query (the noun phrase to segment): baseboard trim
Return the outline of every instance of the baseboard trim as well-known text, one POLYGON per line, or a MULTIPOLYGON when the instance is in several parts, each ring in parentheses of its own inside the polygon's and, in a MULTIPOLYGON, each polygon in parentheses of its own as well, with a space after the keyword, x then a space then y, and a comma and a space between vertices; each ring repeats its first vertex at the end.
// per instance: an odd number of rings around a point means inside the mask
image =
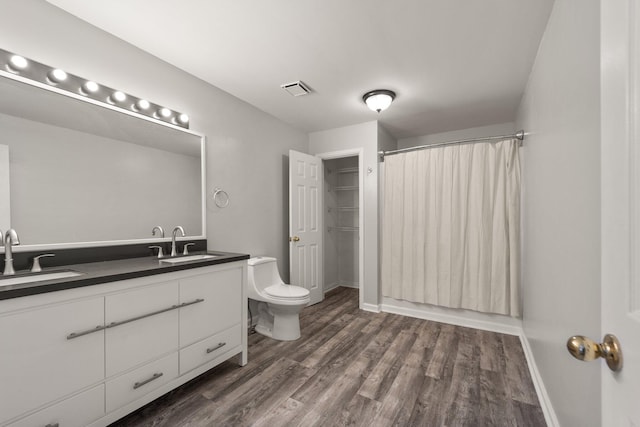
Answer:
POLYGON ((466 327, 519 336, 522 334, 522 329, 521 324, 513 325, 487 320, 474 319, 462 316, 456 313, 446 313, 430 311, 428 308, 414 308, 404 307, 392 304, 384 303, 380 307, 381 311, 396 314, 417 318, 445 323, 466 327))
POLYGON ((334 283, 326 284, 324 285, 323 289, 323 293, 325 294, 335 289, 340 286, 339 282, 332 282, 334 283))
POLYGON ((532 379, 539 401, 542 410, 548 427, 559 427, 560 425, 543 382, 542 378, 535 362, 535 359, 528 340, 523 331, 519 336, 521 343, 529 369, 530 375, 532 379))
POLYGON ((362 309, 362 310, 371 312, 378 313, 381 311, 379 305, 367 303, 362 303, 362 306, 359 308, 362 309))

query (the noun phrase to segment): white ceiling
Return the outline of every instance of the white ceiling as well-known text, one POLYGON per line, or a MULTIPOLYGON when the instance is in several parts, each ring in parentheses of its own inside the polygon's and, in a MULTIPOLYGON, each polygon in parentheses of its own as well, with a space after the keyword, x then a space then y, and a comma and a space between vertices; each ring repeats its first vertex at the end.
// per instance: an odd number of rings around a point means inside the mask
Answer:
POLYGON ((108 0, 46 0, 86 21, 212 84, 303 131, 318 131, 378 119, 393 136, 400 138, 513 121, 554 0, 312 0, 302 1, 280 0, 108 0), (361 98, 366 91, 380 88, 395 90, 397 98, 390 108, 379 115, 367 109, 361 98), (279 86, 297 80, 303 80, 314 91, 310 95, 294 98, 279 86))

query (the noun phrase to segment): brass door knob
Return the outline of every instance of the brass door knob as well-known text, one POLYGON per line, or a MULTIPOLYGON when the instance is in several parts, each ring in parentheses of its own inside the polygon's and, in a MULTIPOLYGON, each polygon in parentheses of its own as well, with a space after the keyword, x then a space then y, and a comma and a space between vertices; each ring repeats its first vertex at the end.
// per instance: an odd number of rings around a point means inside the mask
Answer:
POLYGON ((300 241, 300 238, 297 236, 292 236, 294 237, 290 237, 289 240, 291 242, 296 242, 300 241))
POLYGON ((611 334, 606 334, 602 343, 598 343, 587 337, 581 336, 571 336, 567 342, 567 348, 570 354, 578 360, 587 361, 591 361, 601 357, 605 359, 608 366, 612 371, 618 371, 622 369, 623 363, 622 351, 617 337, 611 334))

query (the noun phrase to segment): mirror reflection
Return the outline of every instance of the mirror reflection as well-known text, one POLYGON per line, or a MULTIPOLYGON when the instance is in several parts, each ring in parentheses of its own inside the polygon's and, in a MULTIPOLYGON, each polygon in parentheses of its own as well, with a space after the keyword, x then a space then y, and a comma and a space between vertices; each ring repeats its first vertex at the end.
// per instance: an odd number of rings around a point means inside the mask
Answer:
MULTIPOLYGON (((10 225, 19 232, 22 245, 56 245, 103 242, 107 244, 152 238, 151 229, 158 224, 169 230, 181 224, 189 236, 203 237, 203 183, 202 152, 204 143, 202 136, 187 130, 164 125, 8 78, 2 75, 0 79, 0 152, 8 152, 8 192, 0 201, 4 207, 9 206, 10 225)), ((6 162, 0 165, 0 178, 7 169, 6 162)), ((0 229, 6 230, 7 224, 0 224, 0 229)))

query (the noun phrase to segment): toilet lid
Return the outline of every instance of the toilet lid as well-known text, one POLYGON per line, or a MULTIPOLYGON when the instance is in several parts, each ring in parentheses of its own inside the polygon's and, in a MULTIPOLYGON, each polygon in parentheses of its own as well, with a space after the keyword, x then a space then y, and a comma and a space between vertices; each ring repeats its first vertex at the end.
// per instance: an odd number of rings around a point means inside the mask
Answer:
POLYGON ((281 283, 264 288, 265 293, 271 296, 281 298, 303 298, 309 296, 309 291, 303 287, 292 285, 287 285, 281 283))

